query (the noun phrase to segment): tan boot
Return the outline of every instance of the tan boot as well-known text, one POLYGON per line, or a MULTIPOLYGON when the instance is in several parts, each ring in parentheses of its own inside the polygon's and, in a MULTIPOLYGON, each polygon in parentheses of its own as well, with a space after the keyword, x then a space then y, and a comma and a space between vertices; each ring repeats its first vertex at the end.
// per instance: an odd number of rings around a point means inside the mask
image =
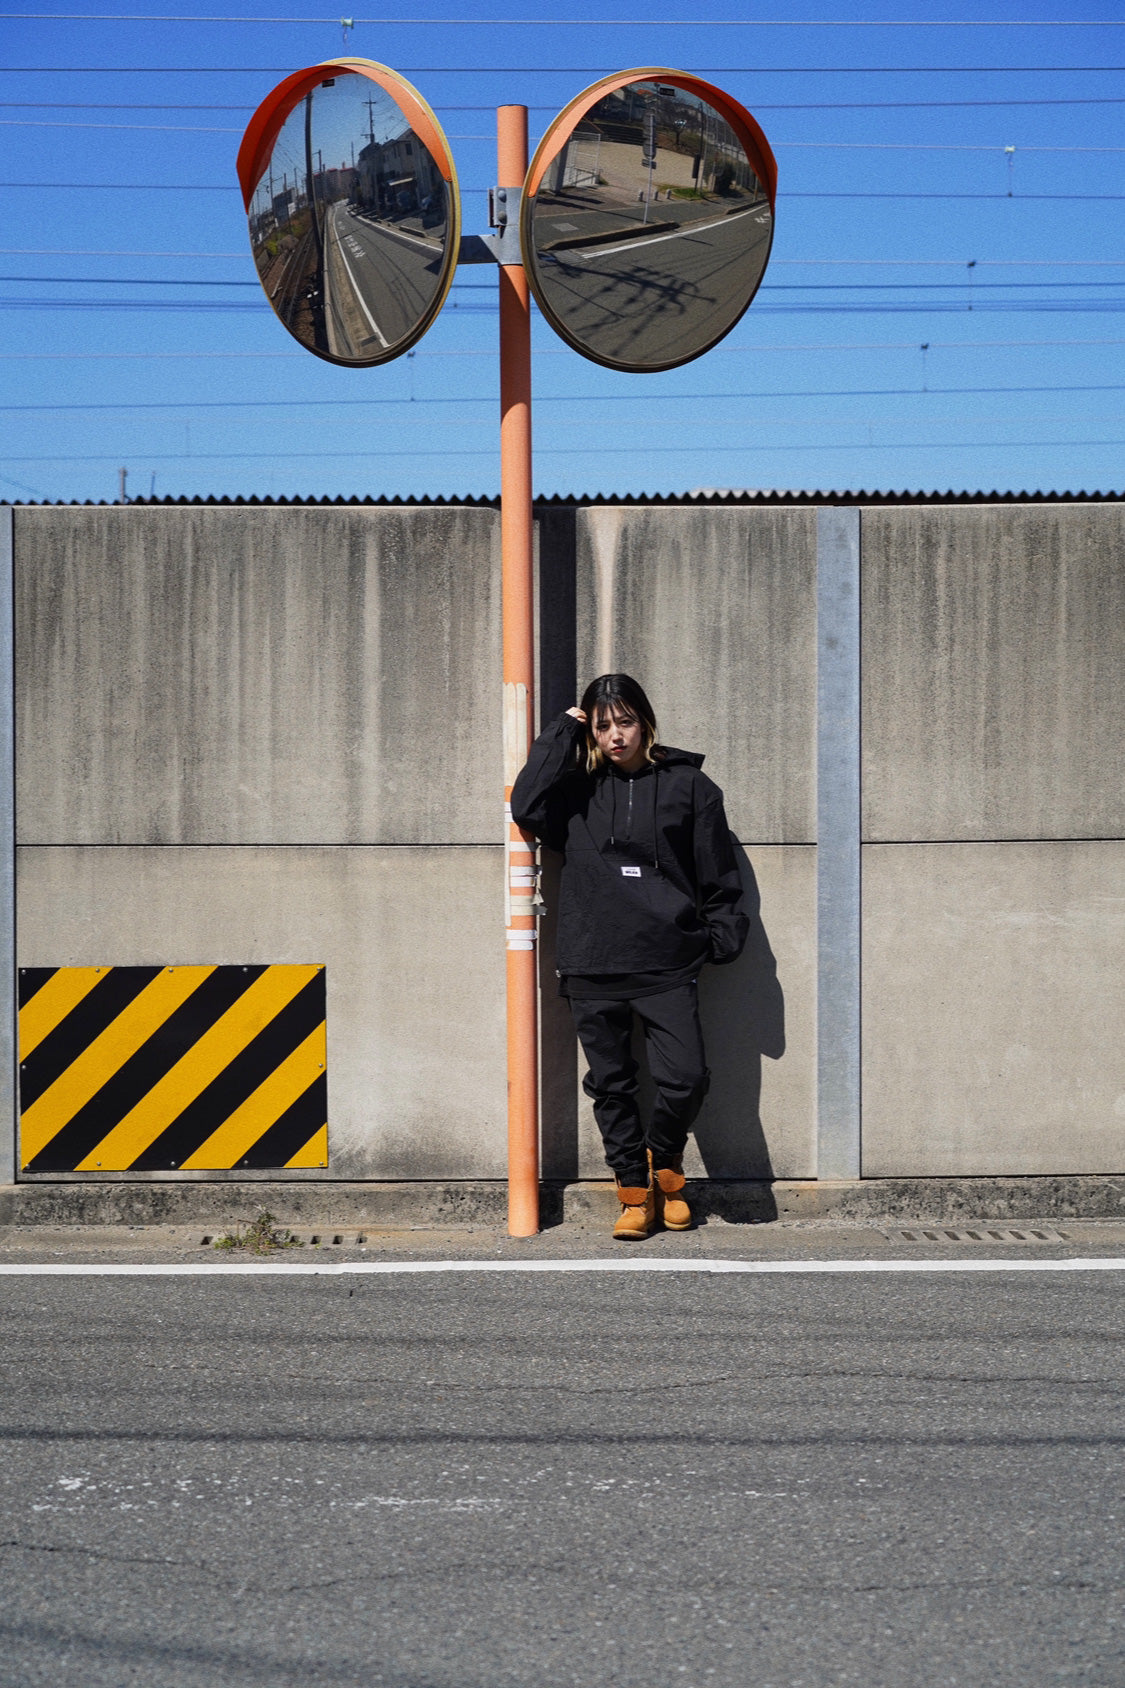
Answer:
POLYGON ((647 1188, 624 1186, 617 1180, 616 1185, 617 1195, 622 1207, 621 1214, 614 1227, 613 1237, 618 1240, 641 1240, 649 1236, 655 1226, 655 1203, 654 1188, 651 1178, 647 1188))
POLYGON ((673 1169, 652 1169, 655 1204, 655 1220, 671 1230, 686 1230, 692 1226, 692 1214, 684 1195, 686 1179, 679 1167, 673 1169))

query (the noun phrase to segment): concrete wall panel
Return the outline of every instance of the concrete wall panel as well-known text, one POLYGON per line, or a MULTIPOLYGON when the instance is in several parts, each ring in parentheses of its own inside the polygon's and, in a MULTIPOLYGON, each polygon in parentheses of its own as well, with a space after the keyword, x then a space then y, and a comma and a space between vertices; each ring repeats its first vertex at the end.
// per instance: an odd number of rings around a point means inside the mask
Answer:
POLYGON ((1120 837, 1125 831, 1125 510, 1120 505, 877 509, 862 512, 864 837, 870 841, 1120 837))
POLYGON ((815 841, 816 563, 815 510, 599 507, 580 511, 577 524, 577 647, 580 684, 606 671, 627 671, 639 679, 653 701, 666 742, 707 752, 706 770, 724 790, 731 826, 740 838, 757 843, 798 843, 815 841))
POLYGON ((863 865, 863 1175, 868 1176, 1120 1173, 1125 1166, 1125 842, 865 846, 863 865))
POLYGON ((502 852, 499 848, 157 848, 22 848, 19 853, 19 964, 38 966, 165 963, 324 962, 327 969, 331 1178, 503 1177, 506 1165, 506 1083, 502 852))
POLYGON ((16 512, 19 816, 20 840, 30 843, 483 843, 501 839, 501 791, 498 515, 471 509, 57 508, 16 512))

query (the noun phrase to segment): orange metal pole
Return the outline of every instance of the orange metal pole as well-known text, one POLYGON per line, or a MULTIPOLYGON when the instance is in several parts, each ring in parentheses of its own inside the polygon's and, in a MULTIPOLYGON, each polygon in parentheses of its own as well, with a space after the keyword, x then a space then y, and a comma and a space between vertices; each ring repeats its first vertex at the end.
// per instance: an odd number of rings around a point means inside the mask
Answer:
MULTIPOLYGON (((521 262, 501 264, 499 272, 500 341, 502 609, 505 794, 505 860, 507 999, 509 1234, 526 1238, 539 1232, 538 982, 537 978, 534 841, 513 825, 510 814, 511 787, 531 743, 534 699, 534 653, 530 311, 529 288, 521 262)), ((497 111, 498 187, 522 188, 528 167, 526 106, 503 106, 497 111)))

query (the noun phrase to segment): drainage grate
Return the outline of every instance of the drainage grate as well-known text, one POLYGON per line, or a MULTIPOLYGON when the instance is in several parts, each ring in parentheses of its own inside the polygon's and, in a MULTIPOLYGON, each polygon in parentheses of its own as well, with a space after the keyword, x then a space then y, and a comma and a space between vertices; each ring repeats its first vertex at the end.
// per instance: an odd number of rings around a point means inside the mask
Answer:
MULTIPOLYGON (((365 1246, 367 1241, 366 1233, 360 1230, 336 1231, 323 1231, 298 1226, 281 1228, 303 1245, 317 1247, 346 1246, 365 1246)), ((201 1247, 211 1247, 224 1232, 220 1230, 201 1233, 197 1244, 201 1247)))
POLYGON ((983 1225, 955 1228, 940 1226, 919 1226, 886 1230, 881 1233, 889 1240, 922 1243, 955 1244, 1010 1244, 1063 1243, 1069 1240, 1065 1234, 1050 1226, 1025 1226, 1018 1228, 983 1225))

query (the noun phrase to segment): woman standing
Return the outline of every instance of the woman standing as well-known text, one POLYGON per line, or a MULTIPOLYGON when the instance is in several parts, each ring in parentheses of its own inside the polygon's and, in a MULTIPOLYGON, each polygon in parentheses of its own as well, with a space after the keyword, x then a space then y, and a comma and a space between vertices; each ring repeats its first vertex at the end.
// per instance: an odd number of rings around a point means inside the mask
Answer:
POLYGON ((646 1238, 658 1222, 674 1230, 691 1226, 681 1162, 689 1128, 700 1110, 709 1082, 698 1012, 696 977, 704 963, 728 964, 739 956, 748 932, 739 873, 719 788, 701 771, 702 755, 657 745, 654 712, 639 684, 624 673, 594 679, 578 706, 557 717, 536 741, 511 793, 512 819, 563 855, 556 958, 562 994, 568 998, 589 1068, 585 1080, 622 1208, 613 1236, 623 1240, 646 1238), (637 1066, 630 1053, 634 1015, 642 1024, 656 1098, 646 1131, 637 1105, 637 1066))

